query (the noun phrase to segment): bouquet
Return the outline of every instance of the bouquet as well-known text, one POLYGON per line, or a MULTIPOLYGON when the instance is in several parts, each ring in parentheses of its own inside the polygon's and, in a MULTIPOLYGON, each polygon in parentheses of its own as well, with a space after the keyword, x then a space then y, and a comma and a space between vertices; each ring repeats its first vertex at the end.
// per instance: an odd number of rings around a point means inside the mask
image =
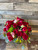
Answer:
POLYGON ((31 32, 30 34, 31 30, 31 27, 28 22, 25 22, 25 20, 18 17, 14 20, 10 20, 6 21, 5 28, 2 30, 4 31, 3 34, 5 38, 6 36, 8 40, 9 41, 7 42, 12 41, 16 43, 19 43, 28 42, 26 41, 30 42, 30 36, 31 32))

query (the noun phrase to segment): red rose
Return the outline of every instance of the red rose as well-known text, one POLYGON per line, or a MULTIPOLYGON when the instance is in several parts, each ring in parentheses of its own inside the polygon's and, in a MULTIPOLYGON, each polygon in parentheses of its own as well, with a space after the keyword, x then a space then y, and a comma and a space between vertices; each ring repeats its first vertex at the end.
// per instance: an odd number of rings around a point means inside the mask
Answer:
POLYGON ((10 21, 10 25, 13 25, 13 21, 10 21))
POLYGON ((6 28, 4 28, 3 31, 6 31, 6 28))
POLYGON ((23 25, 28 25, 28 22, 23 22, 23 25))
POLYGON ((9 33, 8 31, 7 36, 11 36, 10 31, 9 33))
POLYGON ((23 34, 20 30, 19 33, 20 38, 23 34))
POLYGON ((22 21, 24 21, 24 19, 22 19, 18 17, 17 16, 17 20, 22 21))
POLYGON ((22 31, 27 31, 27 27, 23 27, 22 31))
POLYGON ((8 22, 10 21, 6 21, 6 24, 10 23, 8 22))
POLYGON ((18 34, 18 30, 16 29, 15 29, 12 31, 16 34, 18 34))
POLYGON ((14 37, 10 36, 8 37, 9 41, 12 41, 14 39, 12 38, 14 37))
POLYGON ((20 36, 20 38, 23 34, 20 30, 17 34, 17 36, 20 36))
POLYGON ((7 21, 6 24, 13 25, 13 21, 7 21))
POLYGON ((12 42, 13 38, 12 36, 9 31, 7 34, 7 36, 10 42, 11 40, 12 42))
POLYGON ((16 22, 15 24, 14 22, 13 27, 16 28, 17 26, 16 22))
POLYGON ((20 20, 19 16, 18 18, 17 16, 17 20, 20 20))
POLYGON ((10 28, 11 26, 9 24, 5 27, 7 28, 10 28))
POLYGON ((22 23, 24 22, 20 21, 17 23, 19 27, 20 26, 24 24, 22 23))
POLYGON ((28 35, 25 33, 23 33, 23 36, 22 36, 24 40, 28 40, 28 35))
POLYGON ((10 24, 10 21, 6 21, 6 24, 10 24))
POLYGON ((8 24, 6 27, 6 29, 9 29, 11 26, 8 24))
POLYGON ((32 31, 31 30, 31 28, 28 28, 28 32, 32 31))

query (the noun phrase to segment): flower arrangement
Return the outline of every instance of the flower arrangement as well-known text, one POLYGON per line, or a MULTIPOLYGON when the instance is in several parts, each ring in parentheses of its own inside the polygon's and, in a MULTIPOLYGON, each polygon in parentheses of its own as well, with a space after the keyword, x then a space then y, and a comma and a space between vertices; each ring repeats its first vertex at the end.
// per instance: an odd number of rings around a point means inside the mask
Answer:
POLYGON ((7 37, 9 43, 9 41, 12 41, 16 43, 19 43, 28 42, 26 41, 30 42, 29 39, 30 41, 30 37, 31 27, 28 22, 25 22, 25 20, 18 17, 14 20, 12 20, 6 21, 5 28, 3 30, 4 32, 3 33, 4 37, 7 37))

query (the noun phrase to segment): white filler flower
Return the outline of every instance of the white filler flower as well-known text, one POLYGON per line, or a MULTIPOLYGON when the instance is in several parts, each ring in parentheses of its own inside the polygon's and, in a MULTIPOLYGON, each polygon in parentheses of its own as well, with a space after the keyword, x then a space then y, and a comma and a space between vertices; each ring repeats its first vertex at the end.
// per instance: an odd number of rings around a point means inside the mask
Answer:
POLYGON ((16 21, 18 20, 14 20, 14 23, 18 22, 16 21))

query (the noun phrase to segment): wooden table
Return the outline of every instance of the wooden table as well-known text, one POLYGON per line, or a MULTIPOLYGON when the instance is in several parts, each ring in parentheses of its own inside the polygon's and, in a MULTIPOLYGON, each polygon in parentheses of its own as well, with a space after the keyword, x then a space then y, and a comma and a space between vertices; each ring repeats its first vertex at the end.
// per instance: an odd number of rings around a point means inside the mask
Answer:
MULTIPOLYGON (((22 44, 18 44, 12 43, 11 42, 7 44, 6 44, 4 40, 0 40, 0 50, 23 50, 21 48, 22 44)), ((38 36, 34 35, 32 35, 31 38, 31 43, 29 43, 31 44, 27 43, 26 46, 25 50, 38 50, 38 36)))

